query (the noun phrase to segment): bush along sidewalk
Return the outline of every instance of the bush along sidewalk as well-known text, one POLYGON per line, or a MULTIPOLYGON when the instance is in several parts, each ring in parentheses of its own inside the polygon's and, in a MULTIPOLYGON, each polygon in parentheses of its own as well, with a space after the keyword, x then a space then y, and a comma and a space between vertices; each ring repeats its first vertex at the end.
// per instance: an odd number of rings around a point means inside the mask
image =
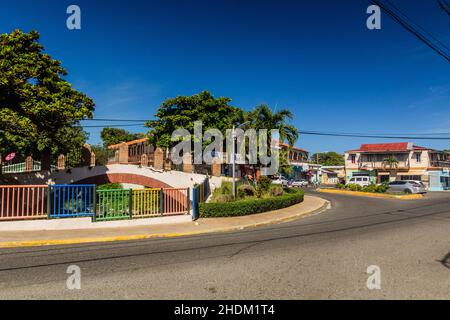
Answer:
POLYGON ((389 187, 388 185, 384 184, 377 185, 373 184, 370 185, 365 187, 355 184, 346 184, 348 185, 341 184, 337 184, 336 187, 337 189, 344 190, 361 192, 372 193, 385 193, 388 191, 389 187))
POLYGON ((262 198, 245 198, 241 200, 226 202, 218 202, 202 203, 199 205, 200 217, 204 218, 207 217, 222 217, 241 216, 255 214, 284 208, 303 202, 304 198, 304 190, 287 190, 284 194, 269 196, 262 198))

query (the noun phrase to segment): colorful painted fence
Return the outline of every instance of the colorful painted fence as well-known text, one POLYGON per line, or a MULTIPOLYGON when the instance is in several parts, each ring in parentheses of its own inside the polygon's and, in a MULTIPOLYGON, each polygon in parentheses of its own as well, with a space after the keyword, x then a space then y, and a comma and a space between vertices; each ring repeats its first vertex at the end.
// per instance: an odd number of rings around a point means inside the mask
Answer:
POLYGON ((50 185, 49 187, 50 191, 51 205, 49 217, 54 218, 81 217, 94 216, 94 211, 96 198, 95 196, 95 185, 50 185))
POLYGON ((190 195, 189 188, 140 189, 115 189, 97 190, 95 185, 42 185, 38 186, 0 186, 1 199, 0 206, 0 220, 17 220, 47 218, 64 218, 91 217, 95 221, 104 221, 174 215, 189 214, 190 210, 190 195))
POLYGON ((199 211, 198 207, 199 203, 202 203, 206 202, 209 197, 211 193, 210 184, 209 185, 209 180, 207 177, 202 183, 195 186, 194 185, 193 192, 193 210, 192 217, 194 221, 198 219, 199 215, 199 211))
POLYGON ((47 218, 47 210, 48 186, 44 185, 29 185, 27 186, 0 186, 1 199, 0 206, 0 220, 19 220, 34 219, 47 218))

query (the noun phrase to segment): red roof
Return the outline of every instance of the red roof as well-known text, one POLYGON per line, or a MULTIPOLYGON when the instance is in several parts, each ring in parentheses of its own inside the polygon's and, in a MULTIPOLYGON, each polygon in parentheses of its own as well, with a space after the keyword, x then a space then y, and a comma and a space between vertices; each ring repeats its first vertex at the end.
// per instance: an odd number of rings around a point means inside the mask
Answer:
POLYGON ((400 142, 396 143, 390 143, 368 144, 362 144, 358 150, 354 150, 348 151, 346 152, 370 152, 374 153, 383 152, 406 152, 412 150, 429 150, 429 148, 413 145, 413 143, 409 142, 400 142))

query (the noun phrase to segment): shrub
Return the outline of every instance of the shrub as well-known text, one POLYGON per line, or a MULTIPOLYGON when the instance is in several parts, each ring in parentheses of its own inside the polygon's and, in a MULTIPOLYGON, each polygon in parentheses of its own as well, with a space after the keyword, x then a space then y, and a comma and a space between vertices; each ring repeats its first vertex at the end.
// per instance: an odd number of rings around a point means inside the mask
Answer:
POLYGON ((123 189, 122 185, 119 183, 107 183, 109 184, 104 184, 97 187, 98 190, 104 190, 119 189, 123 189))
POLYGON ((277 185, 275 185, 271 187, 269 191, 270 196, 282 196, 284 194, 284 190, 281 186, 277 185))
POLYGON ((211 203, 226 203, 234 201, 234 199, 232 195, 230 194, 219 194, 211 199, 211 203))
POLYGON ((272 179, 266 176, 260 176, 258 179, 258 185, 262 190, 264 192, 268 192, 272 183, 272 179))
POLYGON ((243 184, 238 188, 237 193, 238 197, 241 198, 250 197, 255 195, 255 190, 252 186, 243 184))
POLYGON ((346 190, 347 189, 351 191, 361 191, 362 189, 363 188, 359 185, 355 184, 349 184, 346 186, 346 190))
POLYGON ((390 187, 386 184, 380 184, 382 185, 378 185, 375 190, 375 192, 380 193, 386 193, 389 188, 390 187))
POLYGON ((363 187, 361 191, 364 192, 375 193, 376 188, 377 187, 373 184, 370 185, 365 187, 363 187))
POLYGON ((337 185, 336 183, 336 188, 339 189, 344 189, 345 187, 345 185, 340 183, 338 183, 337 185))
POLYGON ((304 194, 303 190, 289 190, 284 195, 276 197, 265 198, 255 199, 257 198, 250 199, 246 199, 225 203, 218 203, 214 202, 206 203, 200 203, 199 206, 200 217, 216 217, 239 216, 247 215, 265 212, 279 209, 291 206, 298 203, 303 202, 304 194))

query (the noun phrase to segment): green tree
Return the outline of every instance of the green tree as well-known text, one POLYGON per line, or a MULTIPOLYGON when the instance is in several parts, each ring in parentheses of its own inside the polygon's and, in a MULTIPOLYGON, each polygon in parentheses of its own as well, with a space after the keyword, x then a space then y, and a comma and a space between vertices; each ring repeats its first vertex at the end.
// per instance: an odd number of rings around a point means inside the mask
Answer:
MULTIPOLYGON (((286 142, 292 147, 298 139, 299 135, 299 132, 296 127, 288 123, 288 121, 293 119, 294 117, 292 112, 286 109, 283 109, 277 112, 273 113, 268 105, 263 104, 258 106, 251 111, 246 114, 245 117, 247 121, 250 121, 250 126, 257 130, 263 129, 267 129, 268 131, 276 129, 279 130, 279 138, 280 142, 286 142)), ((271 137, 268 138, 268 144, 271 140, 271 137)))
POLYGON ((102 137, 104 147, 105 147, 123 142, 127 142, 138 139, 143 138, 145 135, 141 133, 131 133, 123 129, 115 128, 103 128, 101 132, 101 139, 102 137))
POLYGON ((91 149, 94 154, 95 154, 96 164, 97 165, 101 166, 106 165, 111 154, 110 150, 109 150, 104 146, 100 144, 92 146, 91 145, 91 149))
POLYGON ((317 163, 324 166, 341 166, 345 165, 344 156, 338 153, 332 151, 330 152, 312 154, 311 159, 312 162, 317 163))
POLYGON ((38 42, 40 36, 37 30, 27 33, 17 30, 9 34, 0 34, 0 148, 3 152, 14 151, 24 154, 30 154, 40 156, 45 170, 50 168, 51 158, 57 156, 62 151, 79 147, 83 139, 78 139, 74 142, 69 139, 75 135, 79 138, 83 136, 81 128, 76 127, 80 120, 91 117, 95 106, 93 101, 84 94, 72 88, 71 84, 62 78, 68 74, 59 61, 52 59, 50 55, 44 53, 44 47, 38 42))
POLYGON ((156 146, 166 148, 171 147, 175 144, 171 140, 172 133, 177 129, 181 128, 185 128, 193 135, 195 121, 202 121, 203 127, 203 132, 211 128, 216 128, 225 134, 226 129, 231 129, 233 125, 242 121, 243 115, 243 110, 229 105, 231 99, 224 97, 215 98, 209 91, 204 91, 200 93, 190 96, 180 96, 165 100, 158 110, 155 116, 157 120, 147 122, 146 126, 150 128, 148 133, 149 141, 156 146))

